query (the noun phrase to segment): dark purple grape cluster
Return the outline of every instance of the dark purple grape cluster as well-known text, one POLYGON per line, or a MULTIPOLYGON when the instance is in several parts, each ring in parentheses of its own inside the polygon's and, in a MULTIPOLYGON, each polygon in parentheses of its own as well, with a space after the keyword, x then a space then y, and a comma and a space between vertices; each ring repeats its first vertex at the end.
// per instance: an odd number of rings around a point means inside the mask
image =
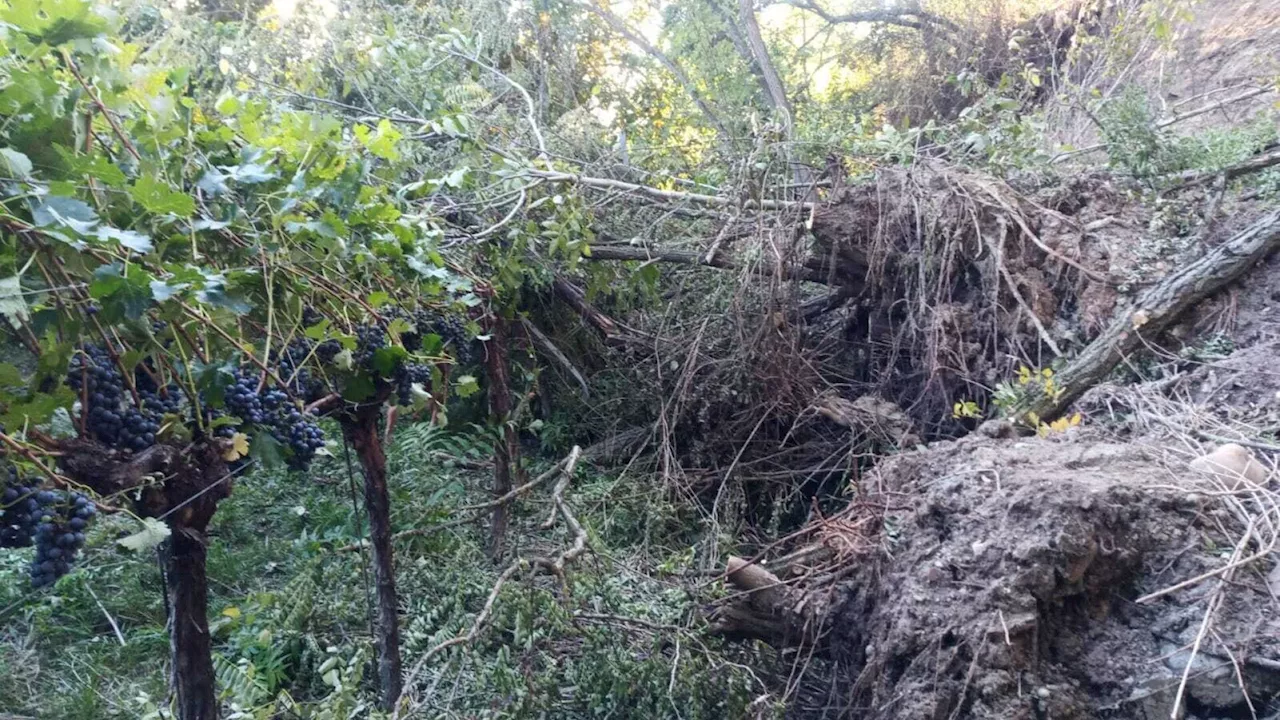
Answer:
POLYGON ((24 481, 19 478, 14 468, 10 466, 7 470, 7 478, 3 490, 0 494, 0 547, 11 548, 25 547, 30 545, 37 526, 44 513, 44 507, 40 500, 38 484, 24 481))
POLYGON ((400 364, 394 378, 398 403, 404 406, 411 405, 413 400, 412 393, 412 386, 416 383, 428 390, 431 386, 431 366, 426 364, 405 362, 400 364))
POLYGON ((35 529, 34 536, 36 551, 30 569, 31 584, 37 588, 52 584, 68 572, 77 554, 84 544, 85 538, 84 531, 96 513, 96 509, 87 497, 79 493, 64 493, 60 491, 47 490, 39 492, 45 512, 35 529))
MULTIPOLYGON (((237 371, 231 384, 226 387, 224 395, 224 413, 239 419, 243 428, 249 430, 256 427, 267 432, 279 442, 290 449, 289 464, 296 469, 304 469, 309 465, 317 450, 325 445, 323 432, 312 417, 299 410, 287 393, 278 387, 267 386, 259 393, 257 381, 237 371)), ((227 438, 235 434, 236 429, 228 424, 219 427, 216 433, 227 438)))
POLYGON ((156 434, 161 426, 161 417, 157 412, 131 407, 125 407, 119 414, 121 419, 119 432, 113 444, 117 446, 137 451, 143 450, 155 444, 156 434))
POLYGON ((322 323, 324 319, 323 315, 313 307, 308 305, 303 308, 302 313, 302 325, 306 328, 310 328, 322 323))
POLYGON ((318 358, 319 349, 314 341, 307 338, 293 338, 282 352, 273 353, 273 358, 277 368, 277 375, 294 395, 305 400, 315 399, 324 394, 324 384, 316 379, 306 366, 313 354, 313 348, 318 358))
POLYGON ((470 336, 462 319, 455 315, 437 315, 429 326, 429 331, 440 336, 446 348, 450 354, 459 365, 471 365, 475 363, 478 357, 475 340, 470 336))
POLYGON ((337 340, 329 339, 318 344, 315 349, 315 356, 321 363, 328 364, 332 363, 337 355, 341 352, 342 346, 337 340))
POLYGON ((162 415, 169 414, 180 414, 183 409, 184 394, 180 387, 174 384, 169 384, 162 393, 152 390, 138 389, 141 409, 162 415))
POLYGON ((84 533, 96 512, 93 502, 80 493, 40 489, 38 483, 21 479, 13 467, 9 466, 5 474, 4 488, 0 495, 0 547, 17 548, 35 545, 35 553, 30 568, 30 581, 37 588, 49 585, 68 572, 85 539, 84 533))
POLYGON ((466 325, 462 318, 454 314, 442 313, 420 308, 411 313, 400 309, 394 309, 386 313, 391 317, 401 317, 413 325, 413 330, 402 335, 402 340, 406 348, 413 352, 419 351, 423 337, 434 334, 440 337, 445 349, 457 364, 466 365, 472 364, 476 360, 475 342, 466 329, 466 325))
POLYGON ((354 362, 356 366, 373 370, 373 357, 377 351, 387 346, 386 328, 379 324, 362 325, 356 329, 357 346, 354 355, 354 362))
POLYGON ((238 418, 244 423, 255 424, 261 424, 264 419, 263 405, 257 389, 258 385, 258 380, 237 370, 233 375, 233 382, 224 388, 224 403, 227 413, 238 418))
POLYGON ((85 346, 84 352, 74 355, 68 368, 67 383, 81 397, 87 400, 87 407, 81 411, 86 413, 86 430, 99 440, 115 446, 123 420, 119 413, 124 394, 122 376, 106 351, 97 345, 85 346))
POLYGON ((304 469, 309 465, 317 450, 325 445, 323 431, 310 416, 288 404, 278 409, 268 412, 269 431, 275 439, 290 448, 289 466, 295 469, 304 469))
POLYGON ((84 409, 86 430, 92 437, 112 447, 140 451, 154 444, 163 413, 177 411, 181 402, 180 392, 166 393, 169 397, 162 397, 148 374, 138 371, 138 378, 146 378, 144 388, 139 390, 140 408, 132 405, 132 397, 125 392, 122 376, 116 364, 102 346, 90 345, 71 359, 67 375, 67 383, 87 405, 84 409))

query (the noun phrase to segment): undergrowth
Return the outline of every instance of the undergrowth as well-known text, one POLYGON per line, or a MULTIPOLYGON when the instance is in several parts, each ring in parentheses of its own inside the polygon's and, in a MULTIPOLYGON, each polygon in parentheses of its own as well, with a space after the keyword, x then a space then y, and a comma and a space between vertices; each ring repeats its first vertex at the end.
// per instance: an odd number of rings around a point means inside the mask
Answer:
MULTIPOLYGON (((507 583, 496 602, 493 618, 474 646, 442 653, 424 668, 417 681, 425 701, 419 717, 523 717, 706 718, 741 717, 764 690, 747 664, 761 666, 752 649, 722 647, 698 628, 696 606, 680 581, 691 538, 669 531, 680 525, 677 511, 649 493, 628 493, 617 478, 580 468, 569 496, 590 536, 593 552, 568 573, 568 590, 548 576, 507 583)), ((241 479, 214 522, 209 555, 210 609, 218 687, 229 718, 376 718, 366 570, 360 553, 346 550, 361 537, 341 445, 302 482, 273 470, 256 470, 241 479)), ((0 707, 24 717, 56 720, 165 717, 167 636, 159 573, 153 554, 131 556, 114 545, 130 522, 113 516, 92 531, 83 566, 44 593, 26 590, 24 552, 0 551, 0 707)), ((431 647, 469 629, 500 571, 483 551, 483 527, 462 527, 399 542, 397 561, 406 667, 431 647)), ((483 434, 445 436, 424 426, 402 426, 389 454, 396 528, 421 527, 451 517, 450 507, 484 500, 490 472, 476 457, 486 454, 483 434)), ((519 506, 513 538, 517 553, 538 554, 565 542, 562 532, 537 530, 550 502, 536 494, 519 506)))

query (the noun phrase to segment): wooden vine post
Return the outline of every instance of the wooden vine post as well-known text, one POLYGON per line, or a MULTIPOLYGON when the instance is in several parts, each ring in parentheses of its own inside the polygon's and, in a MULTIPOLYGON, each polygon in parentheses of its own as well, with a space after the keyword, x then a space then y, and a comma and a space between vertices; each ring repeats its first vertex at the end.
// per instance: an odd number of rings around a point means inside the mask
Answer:
POLYGON ((179 720, 214 720, 218 715, 207 608, 208 586, 206 571, 207 546, 204 534, 193 528, 176 528, 158 550, 163 571, 170 628, 171 662, 171 681, 179 720))
POLYGON ((132 496, 134 509, 139 516, 163 521, 170 533, 157 549, 163 574, 171 653, 171 683, 177 720, 217 720, 218 709, 208 616, 207 541, 206 530, 221 501, 230 495, 233 477, 224 460, 228 440, 201 441, 185 447, 161 443, 131 456, 108 448, 92 440, 74 439, 56 445, 59 466, 74 482, 92 489, 100 496, 132 496), (158 476, 166 478, 162 484, 154 484, 149 479, 158 476))
POLYGON ((377 608, 375 628, 381 703, 384 710, 391 710, 401 693, 402 679, 397 597, 393 557, 389 491, 387 482, 386 457, 379 434, 382 402, 372 402, 359 405, 337 417, 345 437, 355 451, 364 475, 364 498, 370 526, 370 541, 377 608))
MULTIPOLYGON (((517 433, 512 423, 512 402, 510 389, 508 321, 495 312, 488 315, 485 322, 490 339, 485 345, 486 352, 485 363, 488 386, 489 411, 493 422, 497 423, 500 429, 499 436, 495 441, 493 494, 497 497, 505 496, 513 487, 512 479, 519 466, 520 459, 517 433)), ((489 550, 490 556, 496 559, 503 555, 509 520, 506 503, 498 503, 493 508, 489 550)))

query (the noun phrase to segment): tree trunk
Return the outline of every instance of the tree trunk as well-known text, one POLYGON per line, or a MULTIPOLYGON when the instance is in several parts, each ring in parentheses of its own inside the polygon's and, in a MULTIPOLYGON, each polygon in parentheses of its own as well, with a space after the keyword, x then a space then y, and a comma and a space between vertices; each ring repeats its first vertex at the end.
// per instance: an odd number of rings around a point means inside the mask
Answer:
POLYGON ((166 604, 169 611, 172 673, 170 686, 176 695, 177 720, 216 720, 218 714, 207 612, 206 548, 203 534, 191 528, 174 527, 171 535, 161 547, 160 555, 166 591, 166 604))
MULTIPOLYGON (((499 424, 500 436, 495 444, 493 493, 497 498, 506 495, 512 488, 512 476, 519 462, 519 447, 516 431, 511 422, 512 404, 510 392, 508 332, 507 320, 495 314, 488 316, 487 322, 490 339, 487 343, 486 364, 490 416, 493 421, 499 424)), ((493 508, 489 552, 492 558, 500 558, 503 554, 509 521, 507 503, 499 503, 493 508)))
POLYGON ((769 54, 756 19, 754 0, 740 0, 739 12, 750 52, 755 63, 760 69, 769 102, 784 125, 786 135, 789 140, 792 129, 792 107, 780 77, 769 54))
POLYGON ((365 503, 370 525, 370 537, 377 603, 376 643, 382 708, 390 711, 401 694, 402 682, 398 622, 398 607, 392 551, 392 533, 390 517, 390 503, 386 475, 386 458, 378 433, 381 404, 370 404, 357 409, 353 415, 341 419, 342 430, 356 453, 363 470, 365 481, 365 503))
POLYGON ((1079 396, 1102 380, 1127 356, 1143 349, 1186 310, 1240 277, 1256 263, 1280 247, 1280 211, 1274 211, 1260 218, 1250 226, 1152 287, 1140 296, 1133 306, 1123 311, 1103 333, 1095 339, 1054 378, 1060 391, 1052 396, 1040 391, 1028 397, 1012 415, 1016 420, 1047 421, 1057 417, 1079 396))

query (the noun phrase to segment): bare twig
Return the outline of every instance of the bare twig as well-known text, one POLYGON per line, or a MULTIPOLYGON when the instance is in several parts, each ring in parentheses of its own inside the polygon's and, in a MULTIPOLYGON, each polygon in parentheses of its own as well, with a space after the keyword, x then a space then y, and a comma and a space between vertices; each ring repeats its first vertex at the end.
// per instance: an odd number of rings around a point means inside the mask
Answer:
MULTIPOLYGON (((530 561, 518 559, 509 564, 498 576, 481 610, 465 633, 461 633, 430 648, 414 665, 408 675, 400 696, 397 700, 393 720, 400 718, 405 707, 404 699, 412 689, 420 672, 433 657, 450 648, 470 644, 478 637, 490 618, 496 601, 504 585, 523 567, 530 563, 546 568, 563 580, 564 565, 578 557, 586 550, 586 533, 567 506, 563 496, 571 478, 582 449, 575 445, 568 456, 548 473, 560 471, 560 478, 553 491, 553 500, 557 509, 574 535, 574 540, 570 547, 551 560, 536 558, 530 561)), ((513 496, 518 488, 504 497, 513 496)))
MULTIPOLYGON (((531 169, 523 171, 529 175, 544 179, 551 182, 576 184, 595 188, 628 192, 664 202, 688 202, 715 207, 729 207, 739 203, 736 198, 664 189, 607 178, 603 178, 563 172, 545 171, 531 169)), ((808 210, 818 206, 813 202, 770 199, 761 199, 744 202, 743 207, 767 210, 803 209, 808 210)))
POLYGON ((99 599, 92 587, 92 583, 86 583, 85 586, 91 596, 109 623, 121 647, 128 645, 119 627, 114 619, 99 599))
POLYGON ((527 89, 500 70, 477 58, 446 48, 445 52, 475 64, 501 79, 517 91, 524 99, 527 111, 526 118, 536 141, 539 151, 539 158, 545 160, 550 164, 546 142, 539 127, 536 114, 536 106, 527 89))
POLYGON ((1233 551, 1232 557, 1217 588, 1210 599, 1203 616, 1202 621, 1187 659, 1174 700, 1170 716, 1171 720, 1177 720, 1180 716, 1179 712, 1193 665, 1204 638, 1212 624, 1213 618, 1225 595, 1224 591, 1227 586, 1235 567, 1238 567, 1237 560, 1252 537, 1253 522, 1251 522, 1233 551))
POLYGON ((936 25, 953 31, 958 29, 954 22, 935 15, 909 7, 861 12, 854 12, 836 15, 825 10, 812 0, 784 0, 783 4, 806 10, 817 15, 830 24, 880 23, 900 26, 920 30, 929 25, 936 25))
POLYGON ((1016 302, 1028 317, 1035 328, 1040 338, 1051 351, 1058 357, 1063 355, 1062 351, 1052 338, 1043 324, 1024 298, 1018 288, 1015 280, 1003 261, 1003 248, 1007 232, 1007 224, 1004 217, 999 217, 1000 236, 997 242, 995 255, 998 269, 1001 276, 1005 281, 1012 296, 1016 302))
MULTIPOLYGON (((487 502, 474 504, 457 508, 456 512, 467 512, 473 514, 446 522, 398 532, 392 536, 392 540, 400 540, 411 537, 424 536, 480 520, 492 508, 507 503, 553 477, 563 468, 568 460, 567 456, 551 468, 531 481, 516 487, 501 496, 487 502)), ((337 548, 337 552, 348 552, 361 549, 361 544, 357 543, 337 548)))
POLYGON ((431 658, 449 648, 473 642, 488 621, 497 598, 503 586, 522 566, 523 560, 516 560, 506 567, 495 582, 486 601, 467 632, 456 636, 431 648, 415 663, 407 677, 404 688, 396 702, 393 720, 399 720, 403 709, 405 696, 409 693, 422 669, 431 658))

